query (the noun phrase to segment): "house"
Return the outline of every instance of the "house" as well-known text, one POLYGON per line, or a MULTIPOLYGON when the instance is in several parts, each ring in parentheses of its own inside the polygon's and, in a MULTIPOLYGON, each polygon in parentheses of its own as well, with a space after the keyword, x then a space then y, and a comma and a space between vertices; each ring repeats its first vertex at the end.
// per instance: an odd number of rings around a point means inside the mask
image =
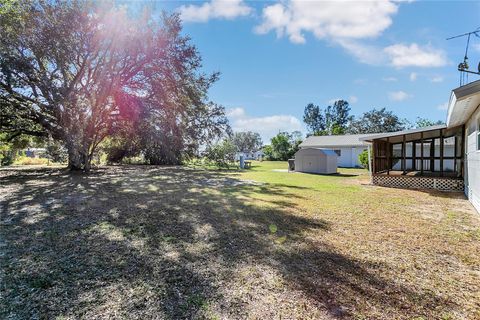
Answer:
POLYGON ((324 136, 309 136, 299 145, 301 149, 308 148, 330 149, 335 151, 338 156, 338 166, 350 168, 357 167, 361 167, 358 157, 360 153, 367 149, 368 143, 359 139, 371 136, 373 134, 356 134, 354 135, 346 135, 324 136))
POLYGON ((323 174, 333 174, 337 172, 337 162, 338 158, 337 153, 332 150, 316 148, 303 148, 295 153, 295 160, 294 158, 295 170, 297 172, 314 173, 323 174))
POLYGON ((464 191, 466 195, 475 208, 480 212, 480 80, 478 80, 453 90, 451 94, 447 116, 447 128, 462 127, 462 134, 464 142, 462 146, 464 159, 464 170, 463 174, 465 190, 464 191))
POLYGON ((261 150, 257 150, 259 151, 243 152, 237 152, 235 155, 235 160, 238 161, 239 161, 241 156, 243 156, 244 160, 262 160, 264 156, 264 152, 261 150))
POLYGON ((446 124, 377 135, 361 138, 362 141, 370 142, 369 155, 371 159, 372 184, 393 187, 431 189, 450 191, 463 191, 479 212, 480 209, 480 81, 476 81, 453 90, 450 98, 446 124))
POLYGON ((23 151, 26 157, 34 158, 38 158, 45 157, 46 155, 46 149, 44 148, 26 148, 28 149, 24 150, 23 151))

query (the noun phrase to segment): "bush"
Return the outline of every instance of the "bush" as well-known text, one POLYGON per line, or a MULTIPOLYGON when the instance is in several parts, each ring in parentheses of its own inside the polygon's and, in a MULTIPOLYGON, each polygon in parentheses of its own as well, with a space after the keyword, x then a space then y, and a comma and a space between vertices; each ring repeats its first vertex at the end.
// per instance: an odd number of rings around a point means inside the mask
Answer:
POLYGON ((364 150, 363 152, 359 154, 358 159, 363 168, 369 169, 368 168, 368 150, 364 150))
POLYGON ((236 148, 234 144, 229 140, 225 140, 221 142, 212 146, 210 146, 206 149, 205 156, 208 160, 212 161, 217 167, 222 168, 228 168, 231 166, 235 166, 235 160, 236 148))
POLYGON ((1 152, 0 153, 0 165, 3 166, 7 166, 12 165, 15 159, 15 153, 11 151, 3 151, 1 152))
POLYGON ((56 163, 63 163, 67 162, 68 158, 68 156, 66 148, 56 141, 49 141, 46 147, 46 154, 47 158, 56 163))

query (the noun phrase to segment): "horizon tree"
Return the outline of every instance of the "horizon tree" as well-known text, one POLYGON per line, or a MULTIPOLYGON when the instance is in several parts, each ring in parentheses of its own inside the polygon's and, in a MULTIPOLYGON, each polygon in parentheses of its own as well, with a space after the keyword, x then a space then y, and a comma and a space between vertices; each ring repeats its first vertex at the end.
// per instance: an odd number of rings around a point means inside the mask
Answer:
POLYGON ((347 131, 350 134, 358 134, 375 133, 392 132, 404 130, 408 124, 405 120, 401 119, 391 111, 387 111, 384 107, 378 110, 374 108, 373 110, 364 113, 358 118, 352 120, 349 125, 347 131))
POLYGON ((260 150, 263 144, 262 140, 259 133, 254 132, 250 131, 244 132, 234 132, 231 139, 232 143, 234 144, 238 152, 246 152, 244 153, 254 152, 260 150))

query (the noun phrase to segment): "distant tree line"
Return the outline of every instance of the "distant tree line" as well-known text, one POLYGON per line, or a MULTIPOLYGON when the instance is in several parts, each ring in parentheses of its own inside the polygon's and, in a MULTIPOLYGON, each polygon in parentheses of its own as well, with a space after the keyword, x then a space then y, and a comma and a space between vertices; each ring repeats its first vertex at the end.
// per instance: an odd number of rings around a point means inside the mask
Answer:
POLYGON ((423 127, 444 123, 441 121, 433 121, 426 119, 418 118, 414 124, 405 119, 401 119, 391 111, 386 110, 386 108, 374 109, 364 113, 359 118, 349 114, 351 109, 347 100, 336 100, 332 106, 328 106, 324 109, 317 105, 310 103, 305 107, 303 119, 308 129, 310 135, 327 135, 360 134, 390 132, 399 131, 415 127, 423 127))

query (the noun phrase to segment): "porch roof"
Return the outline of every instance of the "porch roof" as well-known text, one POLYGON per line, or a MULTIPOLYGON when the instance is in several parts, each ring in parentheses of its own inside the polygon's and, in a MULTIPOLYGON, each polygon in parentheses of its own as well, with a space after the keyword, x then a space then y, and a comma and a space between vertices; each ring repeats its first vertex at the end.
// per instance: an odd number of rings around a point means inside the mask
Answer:
POLYGON ((403 139, 395 139, 395 137, 401 138, 405 135, 410 135, 410 139, 407 140, 416 140, 420 139, 421 133, 432 133, 431 135, 427 134, 423 135, 425 139, 436 137, 435 131, 439 131, 448 127, 442 124, 443 125, 437 125, 420 128, 406 130, 394 132, 387 133, 383 133, 362 138, 360 140, 371 142, 374 140, 386 139, 387 138, 392 138, 393 142, 397 140, 401 141, 403 139))

